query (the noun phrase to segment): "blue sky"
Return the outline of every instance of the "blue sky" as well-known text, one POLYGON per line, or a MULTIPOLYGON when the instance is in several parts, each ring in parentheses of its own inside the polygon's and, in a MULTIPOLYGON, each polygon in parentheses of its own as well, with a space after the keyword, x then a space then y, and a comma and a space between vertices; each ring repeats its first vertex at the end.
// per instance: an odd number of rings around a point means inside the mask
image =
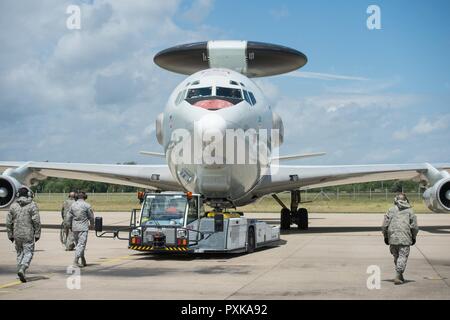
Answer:
POLYGON ((332 164, 418 162, 449 162, 450 158, 448 139, 450 135, 450 22, 447 16, 450 9, 450 1, 365 1, 361 0, 329 1, 223 1, 219 0, 111 1, 2 1, 0 5, 0 40, 3 46, 0 56, 0 134, 9 139, 0 139, 0 160, 43 160, 69 162, 120 162, 133 160, 142 163, 153 161, 137 154, 139 150, 161 150, 154 136, 154 119, 163 109, 169 93, 183 77, 159 69, 152 62, 153 55, 160 50, 176 44, 212 39, 236 39, 262 41, 290 46, 307 54, 309 62, 300 72, 257 80, 285 122, 287 139, 281 153, 327 151, 327 156, 317 159, 298 161, 303 164, 332 164), (80 4, 82 14, 82 30, 69 30, 65 27, 66 7, 70 4, 80 4), (368 30, 366 9, 373 3, 381 8, 381 30, 368 30))

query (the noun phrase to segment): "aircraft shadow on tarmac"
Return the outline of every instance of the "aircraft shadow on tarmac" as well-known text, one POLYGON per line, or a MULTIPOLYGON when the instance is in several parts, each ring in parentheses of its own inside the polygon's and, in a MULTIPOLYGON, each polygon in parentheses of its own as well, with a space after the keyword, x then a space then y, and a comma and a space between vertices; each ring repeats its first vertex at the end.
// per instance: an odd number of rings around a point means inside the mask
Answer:
MULTIPOLYGON (((328 233, 343 233, 366 232, 374 232, 379 231, 381 234, 381 226, 341 226, 319 227, 311 227, 307 230, 301 230, 297 229, 292 225, 290 230, 285 230, 281 231, 281 235, 296 234, 305 234, 328 233)), ((434 234, 450 234, 450 226, 425 226, 420 228, 421 231, 425 231, 434 234)))

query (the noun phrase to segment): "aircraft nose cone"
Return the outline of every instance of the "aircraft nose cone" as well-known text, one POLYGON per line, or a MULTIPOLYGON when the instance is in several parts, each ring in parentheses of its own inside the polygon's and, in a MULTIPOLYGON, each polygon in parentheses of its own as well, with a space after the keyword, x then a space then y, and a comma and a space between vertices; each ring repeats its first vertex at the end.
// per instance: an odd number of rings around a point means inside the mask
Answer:
POLYGON ((203 116, 196 124, 200 134, 204 136, 213 134, 217 135, 222 134, 222 138, 224 137, 226 130, 226 122, 224 118, 217 114, 210 114, 203 116))
POLYGON ((6 198, 8 195, 8 191, 4 188, 0 188, 0 198, 6 198))
POLYGON ((195 123, 197 135, 197 143, 201 141, 202 151, 198 154, 201 163, 210 167, 214 167, 214 164, 220 165, 224 163, 223 154, 223 147, 226 141, 225 137, 227 126, 226 120, 218 114, 209 114, 202 117, 199 121, 195 123))

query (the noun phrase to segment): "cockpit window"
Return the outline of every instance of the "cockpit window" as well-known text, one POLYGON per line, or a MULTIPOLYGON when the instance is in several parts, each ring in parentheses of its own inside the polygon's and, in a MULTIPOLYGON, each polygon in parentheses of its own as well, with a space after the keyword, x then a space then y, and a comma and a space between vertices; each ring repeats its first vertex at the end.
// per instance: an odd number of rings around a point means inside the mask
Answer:
POLYGON ((256 103, 256 99, 254 95, 250 90, 249 92, 248 92, 253 105, 257 104, 256 103))
POLYGON ((199 98, 204 97, 208 97, 212 95, 212 87, 206 87, 204 88, 200 88, 192 89, 188 90, 187 96, 186 99, 199 98))
POLYGON ((244 94, 244 97, 247 103, 250 103, 248 104, 253 105, 247 90, 243 90, 244 94))
POLYGON ((233 88, 217 87, 216 90, 216 96, 220 97, 224 97, 238 99, 242 99, 242 94, 240 89, 233 88))
POLYGON ((180 91, 175 101, 176 106, 177 105, 181 103, 181 101, 183 101, 184 96, 186 92, 186 90, 181 90, 183 91, 180 91))

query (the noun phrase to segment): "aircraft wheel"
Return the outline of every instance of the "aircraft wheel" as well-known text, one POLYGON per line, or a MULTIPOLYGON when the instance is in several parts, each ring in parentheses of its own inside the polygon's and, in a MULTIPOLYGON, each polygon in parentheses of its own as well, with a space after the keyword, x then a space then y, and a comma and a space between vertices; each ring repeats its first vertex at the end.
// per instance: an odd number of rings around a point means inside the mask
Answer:
POLYGON ((309 225, 308 216, 308 210, 304 208, 300 208, 297 212, 298 218, 298 229, 303 230, 308 230, 309 225))
POLYGON ((254 228, 249 228, 248 232, 247 247, 247 253, 251 253, 255 251, 256 245, 256 241, 254 228))
POLYGON ((283 208, 281 211, 281 217, 280 224, 281 230, 289 230, 290 228, 291 222, 291 218, 290 211, 287 209, 283 208))

